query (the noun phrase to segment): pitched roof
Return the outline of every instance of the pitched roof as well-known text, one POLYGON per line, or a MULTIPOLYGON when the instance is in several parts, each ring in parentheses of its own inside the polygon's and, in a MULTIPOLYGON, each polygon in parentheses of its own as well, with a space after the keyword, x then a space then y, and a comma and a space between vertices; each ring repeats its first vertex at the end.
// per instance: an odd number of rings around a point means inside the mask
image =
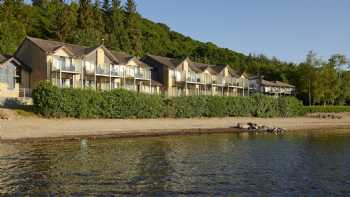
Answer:
POLYGON ((10 62, 17 66, 20 66, 27 71, 31 71, 31 67, 30 67, 22 62, 18 59, 9 55, 6 55, 0 54, 0 66, 4 65, 4 63, 9 62, 10 62))
POLYGON ((261 84, 266 86, 281 87, 290 87, 294 88, 295 86, 279 81, 269 81, 262 79, 261 82, 261 84))
POLYGON ((4 63, 6 61, 11 58, 11 56, 2 54, 0 54, 0 63, 4 63))
POLYGON ((160 64, 168 67, 174 68, 176 67, 184 61, 183 59, 171 58, 159 56, 153 55, 148 55, 150 54, 146 55, 143 59, 150 58, 160 64))
POLYGON ((27 37, 27 39, 34 43, 36 45, 44 51, 48 53, 52 53, 56 51, 58 49, 64 46, 67 49, 74 55, 77 56, 82 56, 89 53, 94 50, 95 50, 96 47, 91 48, 91 47, 80 46, 80 45, 69 44, 61 42, 49 40, 40 39, 40 38, 27 37))
POLYGON ((112 54, 118 59, 120 64, 125 64, 129 62, 133 57, 131 56, 126 53, 122 52, 111 51, 112 54))
POLYGON ((107 56, 111 58, 111 60, 117 62, 121 64, 126 63, 129 59, 133 58, 125 53, 120 53, 111 51, 102 45, 94 47, 89 47, 72 44, 55 41, 42 39, 38 38, 28 37, 26 38, 36 45, 44 51, 48 53, 53 53, 59 49, 63 48, 64 49, 72 55, 75 56, 84 56, 89 54, 101 47, 107 51, 107 56))
POLYGON ((130 60, 134 60, 137 64, 143 67, 149 67, 149 65, 142 61, 140 59, 130 55, 124 52, 121 52, 111 51, 112 55, 116 57, 114 58, 117 58, 120 64, 127 64, 130 60))
POLYGON ((279 81, 275 81, 275 83, 283 87, 295 87, 295 86, 290 84, 279 81))
POLYGON ((190 66, 194 71, 205 72, 203 71, 207 70, 212 74, 218 74, 217 70, 215 68, 216 66, 215 65, 211 65, 203 63, 194 62, 190 62, 190 66))

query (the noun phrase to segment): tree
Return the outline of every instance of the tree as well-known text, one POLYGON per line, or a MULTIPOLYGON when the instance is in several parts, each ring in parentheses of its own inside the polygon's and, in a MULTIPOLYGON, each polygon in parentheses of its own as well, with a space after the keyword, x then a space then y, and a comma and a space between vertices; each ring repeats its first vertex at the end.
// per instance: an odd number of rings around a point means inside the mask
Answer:
POLYGON ((350 104, 350 71, 346 71, 345 73, 344 71, 342 76, 340 88, 341 90, 341 94, 338 102, 341 104, 346 104, 344 103, 350 104))
POLYGON ((307 103, 310 105, 320 99, 322 92, 321 90, 317 89, 316 84, 317 86, 317 81, 321 79, 318 76, 317 68, 322 64, 322 60, 318 58, 316 53, 312 51, 309 51, 306 57, 306 58, 305 62, 300 64, 298 70, 299 70, 298 74, 299 78, 298 83, 298 92, 300 97, 305 101, 305 95, 307 95, 307 103), (317 98, 312 98, 315 97, 317 98))
POLYGON ((23 24, 18 18, 20 18, 21 11, 24 5, 22 0, 4 0, 0 5, 0 18, 3 20, 0 20, 0 53, 7 54, 12 54, 17 48, 17 47, 24 38, 26 34, 25 28, 23 24))
POLYGON ((15 52, 18 46, 25 36, 26 35, 25 28, 22 23, 13 19, 8 19, 10 20, 5 20, 0 22, 0 53, 3 54, 11 54, 15 52))
POLYGON ((131 49, 134 54, 139 55, 142 53, 142 46, 141 39, 142 35, 140 29, 140 18, 136 10, 136 4, 134 0, 127 0, 126 7, 126 28, 128 32, 129 38, 131 45, 131 49))
MULTIPOLYGON (((104 18, 105 14, 102 9, 101 9, 99 0, 96 0, 95 3, 95 4, 92 8, 92 9, 93 27, 98 31, 102 33, 103 35, 105 32, 105 27, 104 18)), ((102 37, 101 38, 102 40, 102 37)))
POLYGON ((337 71, 338 71, 342 70, 343 66, 347 65, 349 62, 349 61, 346 56, 347 55, 339 54, 335 54, 334 56, 333 54, 329 60, 330 64, 334 65, 336 67, 337 71))
POLYGON ((78 28, 83 29, 93 28, 94 23, 93 20, 93 12, 91 4, 91 0, 80 0, 80 2, 78 12, 78 28))
POLYGON ((50 0, 32 0, 32 2, 33 6, 37 6, 43 8, 47 8, 48 4, 49 6, 50 0))
POLYGON ((335 65, 330 61, 329 63, 323 65, 321 69, 320 75, 321 79, 319 85, 323 90, 322 100, 324 104, 324 105, 329 104, 334 104, 336 99, 340 96, 340 81, 338 77, 335 65))
POLYGON ((21 11, 24 5, 23 0, 3 0, 1 1, 0 2, 1 7, 0 11, 0 15, 2 20, 6 20, 12 18, 16 18, 21 15, 21 11))
POLYGON ((76 26, 77 22, 76 8, 73 6, 69 6, 65 5, 62 3, 56 3, 57 7, 57 11, 55 14, 54 19, 55 21, 53 27, 53 37, 57 38, 60 41, 65 41, 71 37, 72 33, 72 29, 76 26))
POLYGON ((108 41, 107 47, 109 47, 116 50, 128 51, 132 50, 131 49, 129 41, 129 37, 128 33, 125 28, 124 22, 125 18, 123 12, 120 0, 112 0, 112 5, 109 14, 110 19, 108 24, 106 24, 106 28, 108 25, 110 31, 109 32, 108 37, 109 43, 108 41))
POLYGON ((106 14, 107 16, 110 10, 111 5, 110 4, 110 0, 104 0, 102 8, 103 8, 103 10, 106 14))

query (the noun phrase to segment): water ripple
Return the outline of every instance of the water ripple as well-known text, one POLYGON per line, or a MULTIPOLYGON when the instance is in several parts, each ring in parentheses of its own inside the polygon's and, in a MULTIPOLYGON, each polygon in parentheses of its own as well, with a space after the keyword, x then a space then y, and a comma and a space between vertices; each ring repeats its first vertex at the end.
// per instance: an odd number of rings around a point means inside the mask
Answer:
POLYGON ((130 196, 229 196, 233 195, 250 196, 350 196, 350 135, 332 133, 323 134, 292 134, 281 136, 268 135, 256 136, 250 136, 230 134, 170 137, 84 141, 83 145, 78 142, 62 142, 50 143, 42 142, 9 144, 0 142, 0 194, 32 196, 64 196, 68 195, 79 196, 113 196, 117 195, 130 196))

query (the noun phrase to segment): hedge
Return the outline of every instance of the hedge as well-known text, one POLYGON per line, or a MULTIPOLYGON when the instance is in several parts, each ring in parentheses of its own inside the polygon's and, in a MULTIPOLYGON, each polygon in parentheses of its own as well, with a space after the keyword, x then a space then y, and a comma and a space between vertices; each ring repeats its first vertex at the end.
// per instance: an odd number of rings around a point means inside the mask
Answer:
POLYGON ((350 112, 350 106, 305 106, 304 109, 306 112, 313 113, 331 113, 346 112, 350 112))
POLYGON ((62 89, 55 86, 48 82, 41 82, 37 88, 33 91, 33 99, 35 112, 44 116, 58 118, 63 117, 86 118, 159 118, 163 117, 178 118, 207 117, 235 117, 242 116, 247 117, 251 116, 258 117, 290 117, 303 115, 305 111, 300 101, 293 97, 284 97, 276 98, 268 96, 260 95, 249 97, 230 97, 208 96, 168 97, 138 93, 121 89, 109 91, 101 91, 74 89, 62 89))

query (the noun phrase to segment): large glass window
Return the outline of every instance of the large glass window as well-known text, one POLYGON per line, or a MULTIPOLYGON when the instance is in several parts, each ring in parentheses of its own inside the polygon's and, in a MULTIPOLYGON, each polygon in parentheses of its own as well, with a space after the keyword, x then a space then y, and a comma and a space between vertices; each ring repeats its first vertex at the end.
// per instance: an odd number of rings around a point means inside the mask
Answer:
POLYGON ((2 65, 4 66, 0 67, 0 82, 8 84, 7 85, 9 90, 10 89, 14 89, 15 87, 16 80, 15 79, 16 72, 16 68, 15 66, 11 64, 6 64, 8 65, 2 65))

